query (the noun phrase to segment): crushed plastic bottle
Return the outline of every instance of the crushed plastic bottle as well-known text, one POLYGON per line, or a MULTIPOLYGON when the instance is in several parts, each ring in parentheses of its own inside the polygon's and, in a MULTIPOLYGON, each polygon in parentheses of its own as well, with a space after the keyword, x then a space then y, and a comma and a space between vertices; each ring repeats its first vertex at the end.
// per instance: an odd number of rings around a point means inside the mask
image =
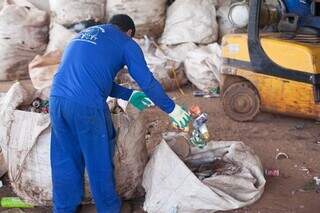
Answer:
POLYGON ((210 136, 206 123, 208 120, 208 114, 206 113, 201 112, 201 110, 199 106, 195 105, 196 106, 192 106, 189 110, 189 112, 193 119, 193 124, 192 122, 193 129, 192 134, 189 141, 192 145, 197 147, 200 148, 204 148, 206 145, 207 140, 211 137, 210 136))

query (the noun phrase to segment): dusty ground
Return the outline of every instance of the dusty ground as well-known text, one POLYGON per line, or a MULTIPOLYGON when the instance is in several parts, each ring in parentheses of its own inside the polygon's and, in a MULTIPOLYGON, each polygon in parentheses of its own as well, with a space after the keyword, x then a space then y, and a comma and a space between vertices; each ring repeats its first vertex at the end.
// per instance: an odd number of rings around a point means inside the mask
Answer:
MULTIPOLYGON (((241 141, 253 148, 261 160, 265 168, 273 168, 280 169, 280 177, 268 177, 265 192, 260 200, 253 205, 240 210, 230 211, 230 212, 291 213, 316 213, 320 212, 320 195, 313 191, 304 192, 300 189, 315 176, 320 176, 320 144, 316 144, 320 139, 320 123, 310 120, 306 120, 264 113, 260 114, 255 121, 247 123, 242 123, 234 122, 224 115, 219 99, 214 99, 196 98, 192 96, 192 89, 184 89, 187 94, 183 96, 178 93, 171 93, 178 103, 187 106, 194 104, 198 104, 203 110, 209 114, 209 121, 208 125, 213 140, 226 140, 241 141), (284 152, 289 155, 289 159, 278 160, 274 159, 278 151, 284 152), (310 172, 303 171, 303 167, 307 168, 310 172)), ((150 128, 152 143, 147 144, 149 149, 152 150, 156 143, 160 141, 162 132, 172 130, 166 115, 157 109, 151 109, 146 112, 146 118, 149 122, 153 122, 153 127, 150 128)), ((0 188, 0 197, 10 195, 12 192, 8 187, 0 188)), ((26 212, 50 212, 50 209, 38 208, 26 212)), ((81 212, 94 212, 94 208, 90 207, 86 207, 81 212)))

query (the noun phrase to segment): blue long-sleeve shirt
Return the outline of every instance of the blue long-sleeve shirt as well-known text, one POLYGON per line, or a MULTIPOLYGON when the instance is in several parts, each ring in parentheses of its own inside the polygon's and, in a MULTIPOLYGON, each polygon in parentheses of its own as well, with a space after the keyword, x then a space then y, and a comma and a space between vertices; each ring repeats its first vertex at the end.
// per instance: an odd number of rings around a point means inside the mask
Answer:
POLYGON ((114 80, 118 72, 126 65, 130 74, 144 92, 159 108, 168 113, 172 112, 175 104, 166 94, 159 82, 155 78, 148 68, 142 51, 138 44, 115 26, 108 24, 91 27, 79 33, 70 43, 67 47, 64 53, 57 73, 54 78, 51 92, 51 96, 56 96, 63 97, 81 104, 98 108, 105 107, 105 102, 108 96, 128 100, 132 94, 132 90, 121 86, 115 83, 114 80))

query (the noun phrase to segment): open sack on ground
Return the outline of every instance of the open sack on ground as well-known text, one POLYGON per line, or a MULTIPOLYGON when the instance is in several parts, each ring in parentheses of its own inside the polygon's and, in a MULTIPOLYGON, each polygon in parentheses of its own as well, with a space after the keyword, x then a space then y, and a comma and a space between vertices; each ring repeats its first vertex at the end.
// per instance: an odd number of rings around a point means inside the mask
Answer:
POLYGON ((260 160, 252 150, 242 142, 211 142, 203 149, 191 148, 191 155, 185 160, 189 164, 195 165, 204 164, 219 159, 228 162, 225 171, 219 171, 215 173, 210 177, 199 180, 191 170, 186 165, 170 148, 165 141, 162 141, 153 154, 145 170, 143 180, 143 186, 146 191, 146 197, 144 205, 144 210, 150 213, 165 213, 169 212, 188 213, 208 212, 225 211, 240 208, 251 204, 257 201, 261 197, 266 182, 263 173, 263 169, 260 160))
MULTIPOLYGON (((51 205, 52 193, 50 158, 50 138, 51 134, 50 123, 50 119, 48 114, 29 112, 18 110, 19 106, 31 103, 36 96, 42 98, 41 92, 37 91, 29 91, 22 87, 20 83, 15 83, 6 95, 1 103, 0 110, 0 144, 4 154, 5 160, 8 165, 8 173, 14 192, 29 203, 42 206, 47 205, 51 205)), ((124 198, 131 198, 141 192, 141 186, 143 170, 147 160, 147 153, 144 141, 145 133, 144 120, 139 118, 140 114, 136 111, 129 114, 121 112, 114 116, 115 122, 115 127, 118 131, 118 137, 115 158, 117 189, 124 198)), ((87 180, 85 186, 86 191, 85 196, 86 200, 90 200, 90 195, 87 180)))
POLYGON ((47 13, 38 9, 28 2, 23 0, 19 0, 17 5, 14 0, 8 0, 0 12, 0 80, 12 80, 28 78, 28 63, 38 54, 42 54, 47 46, 48 38, 48 33, 49 17, 47 13))

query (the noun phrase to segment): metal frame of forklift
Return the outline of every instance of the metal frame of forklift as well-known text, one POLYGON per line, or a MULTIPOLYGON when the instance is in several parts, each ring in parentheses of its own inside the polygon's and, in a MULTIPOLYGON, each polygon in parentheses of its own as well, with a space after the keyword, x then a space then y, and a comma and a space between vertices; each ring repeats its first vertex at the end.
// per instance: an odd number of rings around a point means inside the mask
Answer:
POLYGON ((250 58, 250 62, 239 61, 232 59, 227 59, 229 64, 234 67, 236 67, 253 71, 259 73, 277 77, 285 79, 292 80, 305 83, 312 84, 314 88, 314 94, 315 102, 318 103, 320 102, 320 74, 313 74, 284 68, 273 62, 267 55, 264 51, 261 44, 260 39, 260 34, 259 25, 261 17, 260 18, 261 12, 262 0, 250 0, 250 11, 248 29, 248 45, 250 58))

